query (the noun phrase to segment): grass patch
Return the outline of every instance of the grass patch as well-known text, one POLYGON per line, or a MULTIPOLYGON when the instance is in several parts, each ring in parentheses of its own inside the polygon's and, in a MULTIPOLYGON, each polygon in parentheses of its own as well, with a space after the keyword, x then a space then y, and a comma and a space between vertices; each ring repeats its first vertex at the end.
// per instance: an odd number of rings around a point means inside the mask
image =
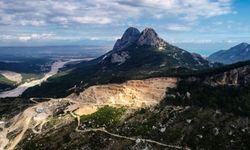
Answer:
POLYGON ((8 79, 2 75, 0 75, 0 84, 11 85, 15 85, 15 82, 8 79))
POLYGON ((92 114, 88 115, 81 116, 81 122, 94 122, 96 124, 101 125, 105 125, 109 126, 110 125, 117 124, 120 120, 121 116, 123 115, 126 110, 124 107, 118 108, 109 106, 105 106, 103 107, 98 109, 98 111, 92 114))
POLYGON ((40 79, 44 76, 41 72, 41 74, 25 73, 20 74, 22 75, 22 83, 27 82, 34 80, 40 79))

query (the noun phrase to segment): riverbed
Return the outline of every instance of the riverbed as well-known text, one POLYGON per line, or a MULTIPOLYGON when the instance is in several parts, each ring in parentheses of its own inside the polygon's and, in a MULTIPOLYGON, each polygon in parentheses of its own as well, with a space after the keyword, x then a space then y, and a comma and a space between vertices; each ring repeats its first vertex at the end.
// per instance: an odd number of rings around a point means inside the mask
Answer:
POLYGON ((27 90, 29 88, 40 84, 45 81, 50 77, 58 73, 59 69, 63 67, 67 64, 73 62, 83 61, 85 60, 89 60, 92 58, 88 58, 84 59, 72 59, 65 61, 59 60, 53 63, 51 67, 51 70, 47 73, 46 73, 44 77, 40 79, 31 81, 30 82, 26 82, 20 85, 14 89, 0 93, 0 98, 13 97, 17 97, 23 94, 23 92, 27 90))

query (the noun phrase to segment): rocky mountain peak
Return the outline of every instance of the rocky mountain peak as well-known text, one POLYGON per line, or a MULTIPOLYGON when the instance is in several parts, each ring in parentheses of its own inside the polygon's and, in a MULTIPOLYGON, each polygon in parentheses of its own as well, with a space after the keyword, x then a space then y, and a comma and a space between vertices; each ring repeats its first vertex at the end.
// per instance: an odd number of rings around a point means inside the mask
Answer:
POLYGON ((156 33, 154 29, 150 28, 147 28, 143 30, 137 42, 137 45, 141 45, 139 46, 146 45, 151 46, 159 48, 164 48, 167 44, 163 39, 159 38, 157 33, 156 33))
POLYGON ((131 27, 129 27, 124 33, 121 39, 118 39, 115 44, 113 48, 113 50, 118 51, 128 47, 129 46, 133 44, 135 44, 139 46, 141 46, 145 45, 155 47, 161 49, 165 47, 168 43, 161 39, 155 31, 154 29, 150 28, 145 28, 141 33, 137 28, 131 27))
POLYGON ((113 48, 113 50, 120 50, 129 46, 137 41, 140 35, 140 31, 136 28, 132 27, 129 27, 124 33, 121 39, 118 39, 115 44, 113 48))

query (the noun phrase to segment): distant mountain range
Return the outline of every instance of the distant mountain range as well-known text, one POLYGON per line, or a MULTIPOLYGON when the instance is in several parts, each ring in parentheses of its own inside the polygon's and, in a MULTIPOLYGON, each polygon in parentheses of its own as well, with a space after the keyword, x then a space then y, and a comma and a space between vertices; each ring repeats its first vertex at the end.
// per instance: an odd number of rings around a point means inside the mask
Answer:
POLYGON ((237 63, 235 62, 250 60, 250 44, 246 43, 242 43, 240 44, 235 46, 227 50, 221 50, 212 54, 207 58, 211 61, 218 62, 226 64, 228 64, 237 63))

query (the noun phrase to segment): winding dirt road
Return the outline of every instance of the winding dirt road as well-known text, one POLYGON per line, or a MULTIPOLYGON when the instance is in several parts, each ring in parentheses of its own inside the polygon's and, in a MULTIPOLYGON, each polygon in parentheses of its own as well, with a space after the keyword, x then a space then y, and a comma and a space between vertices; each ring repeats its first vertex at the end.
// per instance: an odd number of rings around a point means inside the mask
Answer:
MULTIPOLYGON (((86 133, 89 132, 102 132, 111 136, 118 138, 120 138, 132 141, 137 142, 138 138, 134 137, 130 137, 117 134, 113 133, 110 132, 105 129, 104 127, 100 128, 92 128, 81 130, 79 129, 80 123, 80 117, 72 113, 70 114, 77 119, 78 123, 78 125, 75 130, 76 130, 76 132, 86 133)), ((139 141, 147 142, 150 143, 165 147, 173 149, 184 150, 192 150, 190 149, 191 148, 185 147, 174 145, 167 144, 159 142, 154 140, 148 139, 139 139, 139 141)))
MULTIPOLYGON (((40 134, 42 131, 43 125, 48 121, 49 117, 54 116, 58 109, 63 109, 64 113, 69 113, 78 120, 78 125, 80 125, 80 116, 90 114, 94 112, 99 108, 105 105, 116 107, 127 106, 127 107, 136 109, 138 108, 156 105, 164 96, 168 88, 172 88, 176 86, 177 79, 173 78, 150 78, 152 79, 140 80, 134 80, 121 84, 113 84, 98 86, 94 86, 90 87, 84 91, 77 97, 76 95, 72 95, 68 97, 59 99, 55 99, 51 98, 50 101, 42 102, 38 103, 33 99, 29 99, 36 103, 11 119, 3 121, 0 125, 0 149, 13 150, 16 146, 22 139, 25 132, 29 129, 36 134, 40 134), (14 132, 15 131, 13 136, 6 136, 9 134, 14 132)), ((136 141, 138 138, 124 136, 108 132, 107 130, 103 129, 90 129, 82 131, 77 129, 78 132, 87 132, 94 131, 92 132, 100 131, 115 137, 136 141)), ((140 139, 147 142, 152 143, 166 147, 176 149, 183 149, 188 150, 188 148, 178 147, 180 146, 169 145, 152 140, 148 139, 140 139)))

